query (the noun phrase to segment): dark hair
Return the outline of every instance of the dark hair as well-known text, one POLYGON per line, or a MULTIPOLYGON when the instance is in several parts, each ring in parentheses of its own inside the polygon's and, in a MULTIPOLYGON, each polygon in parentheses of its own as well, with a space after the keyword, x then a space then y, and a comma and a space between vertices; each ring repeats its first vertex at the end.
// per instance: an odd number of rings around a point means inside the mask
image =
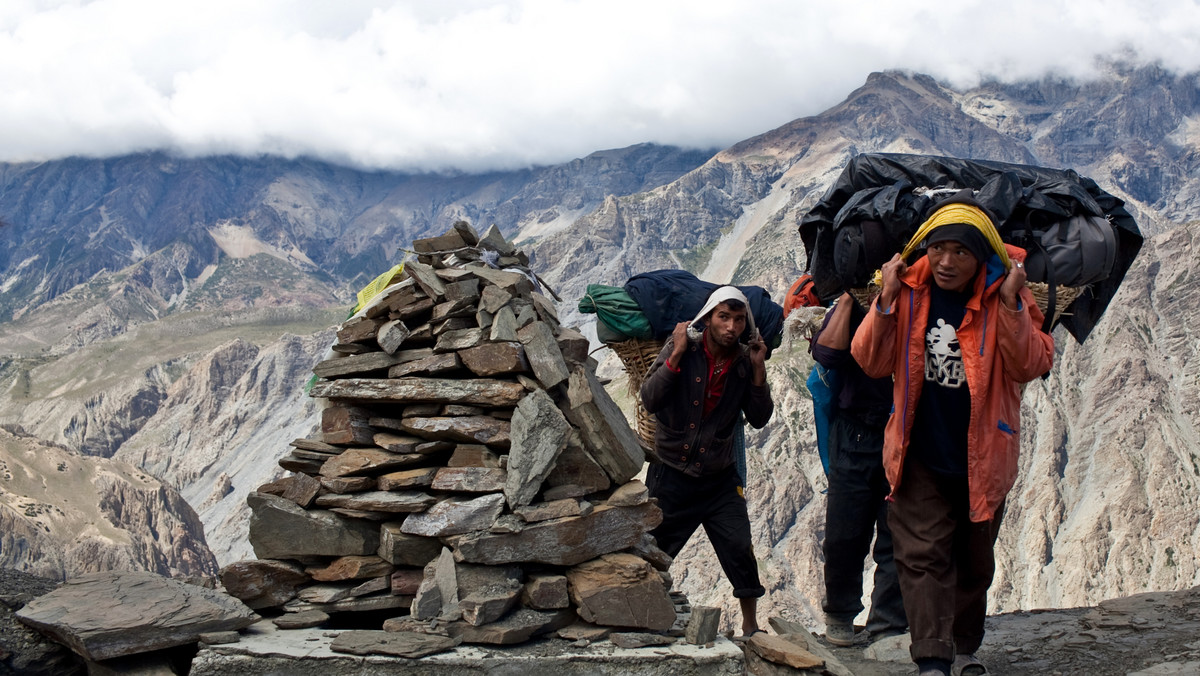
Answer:
POLYGON ((707 324, 711 316, 720 305, 726 305, 731 311, 739 311, 746 310, 748 315, 749 312, 745 303, 737 299, 729 298, 731 299, 722 300, 700 319, 707 324))
POLYGON ((747 305, 740 300, 731 298, 721 301, 718 305, 722 304, 727 305, 729 309, 736 311, 745 309, 747 305))

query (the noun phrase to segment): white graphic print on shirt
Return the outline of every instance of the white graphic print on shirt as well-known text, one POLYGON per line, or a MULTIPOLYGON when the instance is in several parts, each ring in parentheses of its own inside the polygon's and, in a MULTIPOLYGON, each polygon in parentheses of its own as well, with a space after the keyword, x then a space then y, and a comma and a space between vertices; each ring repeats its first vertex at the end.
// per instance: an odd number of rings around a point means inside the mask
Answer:
POLYGON ((962 387, 965 382, 965 374, 960 347, 954 326, 946 324, 944 320, 939 318, 935 326, 930 327, 927 332, 926 343, 925 379, 947 388, 956 389, 962 387))

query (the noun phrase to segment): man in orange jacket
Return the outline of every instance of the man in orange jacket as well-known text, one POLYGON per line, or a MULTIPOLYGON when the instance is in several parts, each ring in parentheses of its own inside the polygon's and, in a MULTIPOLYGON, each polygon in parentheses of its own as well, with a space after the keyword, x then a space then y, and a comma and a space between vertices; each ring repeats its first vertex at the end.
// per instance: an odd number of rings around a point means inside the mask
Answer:
POLYGON ((922 675, 987 673, 974 655, 983 640, 987 593, 994 573, 993 551, 1007 494, 1016 479, 1019 446, 1021 385, 1049 371, 1053 361, 1054 340, 1040 329, 1043 317, 1025 283, 1024 250, 1001 243, 991 218, 978 204, 963 199, 939 207, 920 229, 906 251, 924 248, 926 253, 909 265, 900 254, 882 267, 882 291, 853 338, 851 352, 869 377, 893 376, 893 410, 885 430, 883 461, 891 488, 889 518, 903 599, 912 637, 911 654, 922 675))

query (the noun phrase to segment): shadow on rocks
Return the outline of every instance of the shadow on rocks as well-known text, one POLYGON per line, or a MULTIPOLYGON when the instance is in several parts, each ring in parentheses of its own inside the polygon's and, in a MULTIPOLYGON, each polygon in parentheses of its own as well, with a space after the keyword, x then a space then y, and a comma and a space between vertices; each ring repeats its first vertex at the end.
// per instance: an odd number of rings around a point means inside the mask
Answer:
POLYGON ((25 676, 70 676, 87 674, 85 662, 69 649, 45 637, 35 630, 18 621, 14 613, 30 601, 56 588, 57 582, 18 571, 0 568, 0 676, 11 674, 25 676))

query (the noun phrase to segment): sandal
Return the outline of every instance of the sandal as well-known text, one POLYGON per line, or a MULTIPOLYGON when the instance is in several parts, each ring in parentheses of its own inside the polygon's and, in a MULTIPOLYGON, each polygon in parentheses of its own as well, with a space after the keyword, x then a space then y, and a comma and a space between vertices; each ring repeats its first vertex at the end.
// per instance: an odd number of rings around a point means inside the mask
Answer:
POLYGON ((732 637, 731 640, 738 644, 744 643, 749 640, 753 636, 759 634, 764 634, 768 633, 761 629, 758 629, 748 634, 743 634, 739 636, 732 637))
POLYGON ((985 676, 989 673, 985 665, 972 654, 969 655, 959 654, 955 657, 951 672, 952 676, 985 676))

